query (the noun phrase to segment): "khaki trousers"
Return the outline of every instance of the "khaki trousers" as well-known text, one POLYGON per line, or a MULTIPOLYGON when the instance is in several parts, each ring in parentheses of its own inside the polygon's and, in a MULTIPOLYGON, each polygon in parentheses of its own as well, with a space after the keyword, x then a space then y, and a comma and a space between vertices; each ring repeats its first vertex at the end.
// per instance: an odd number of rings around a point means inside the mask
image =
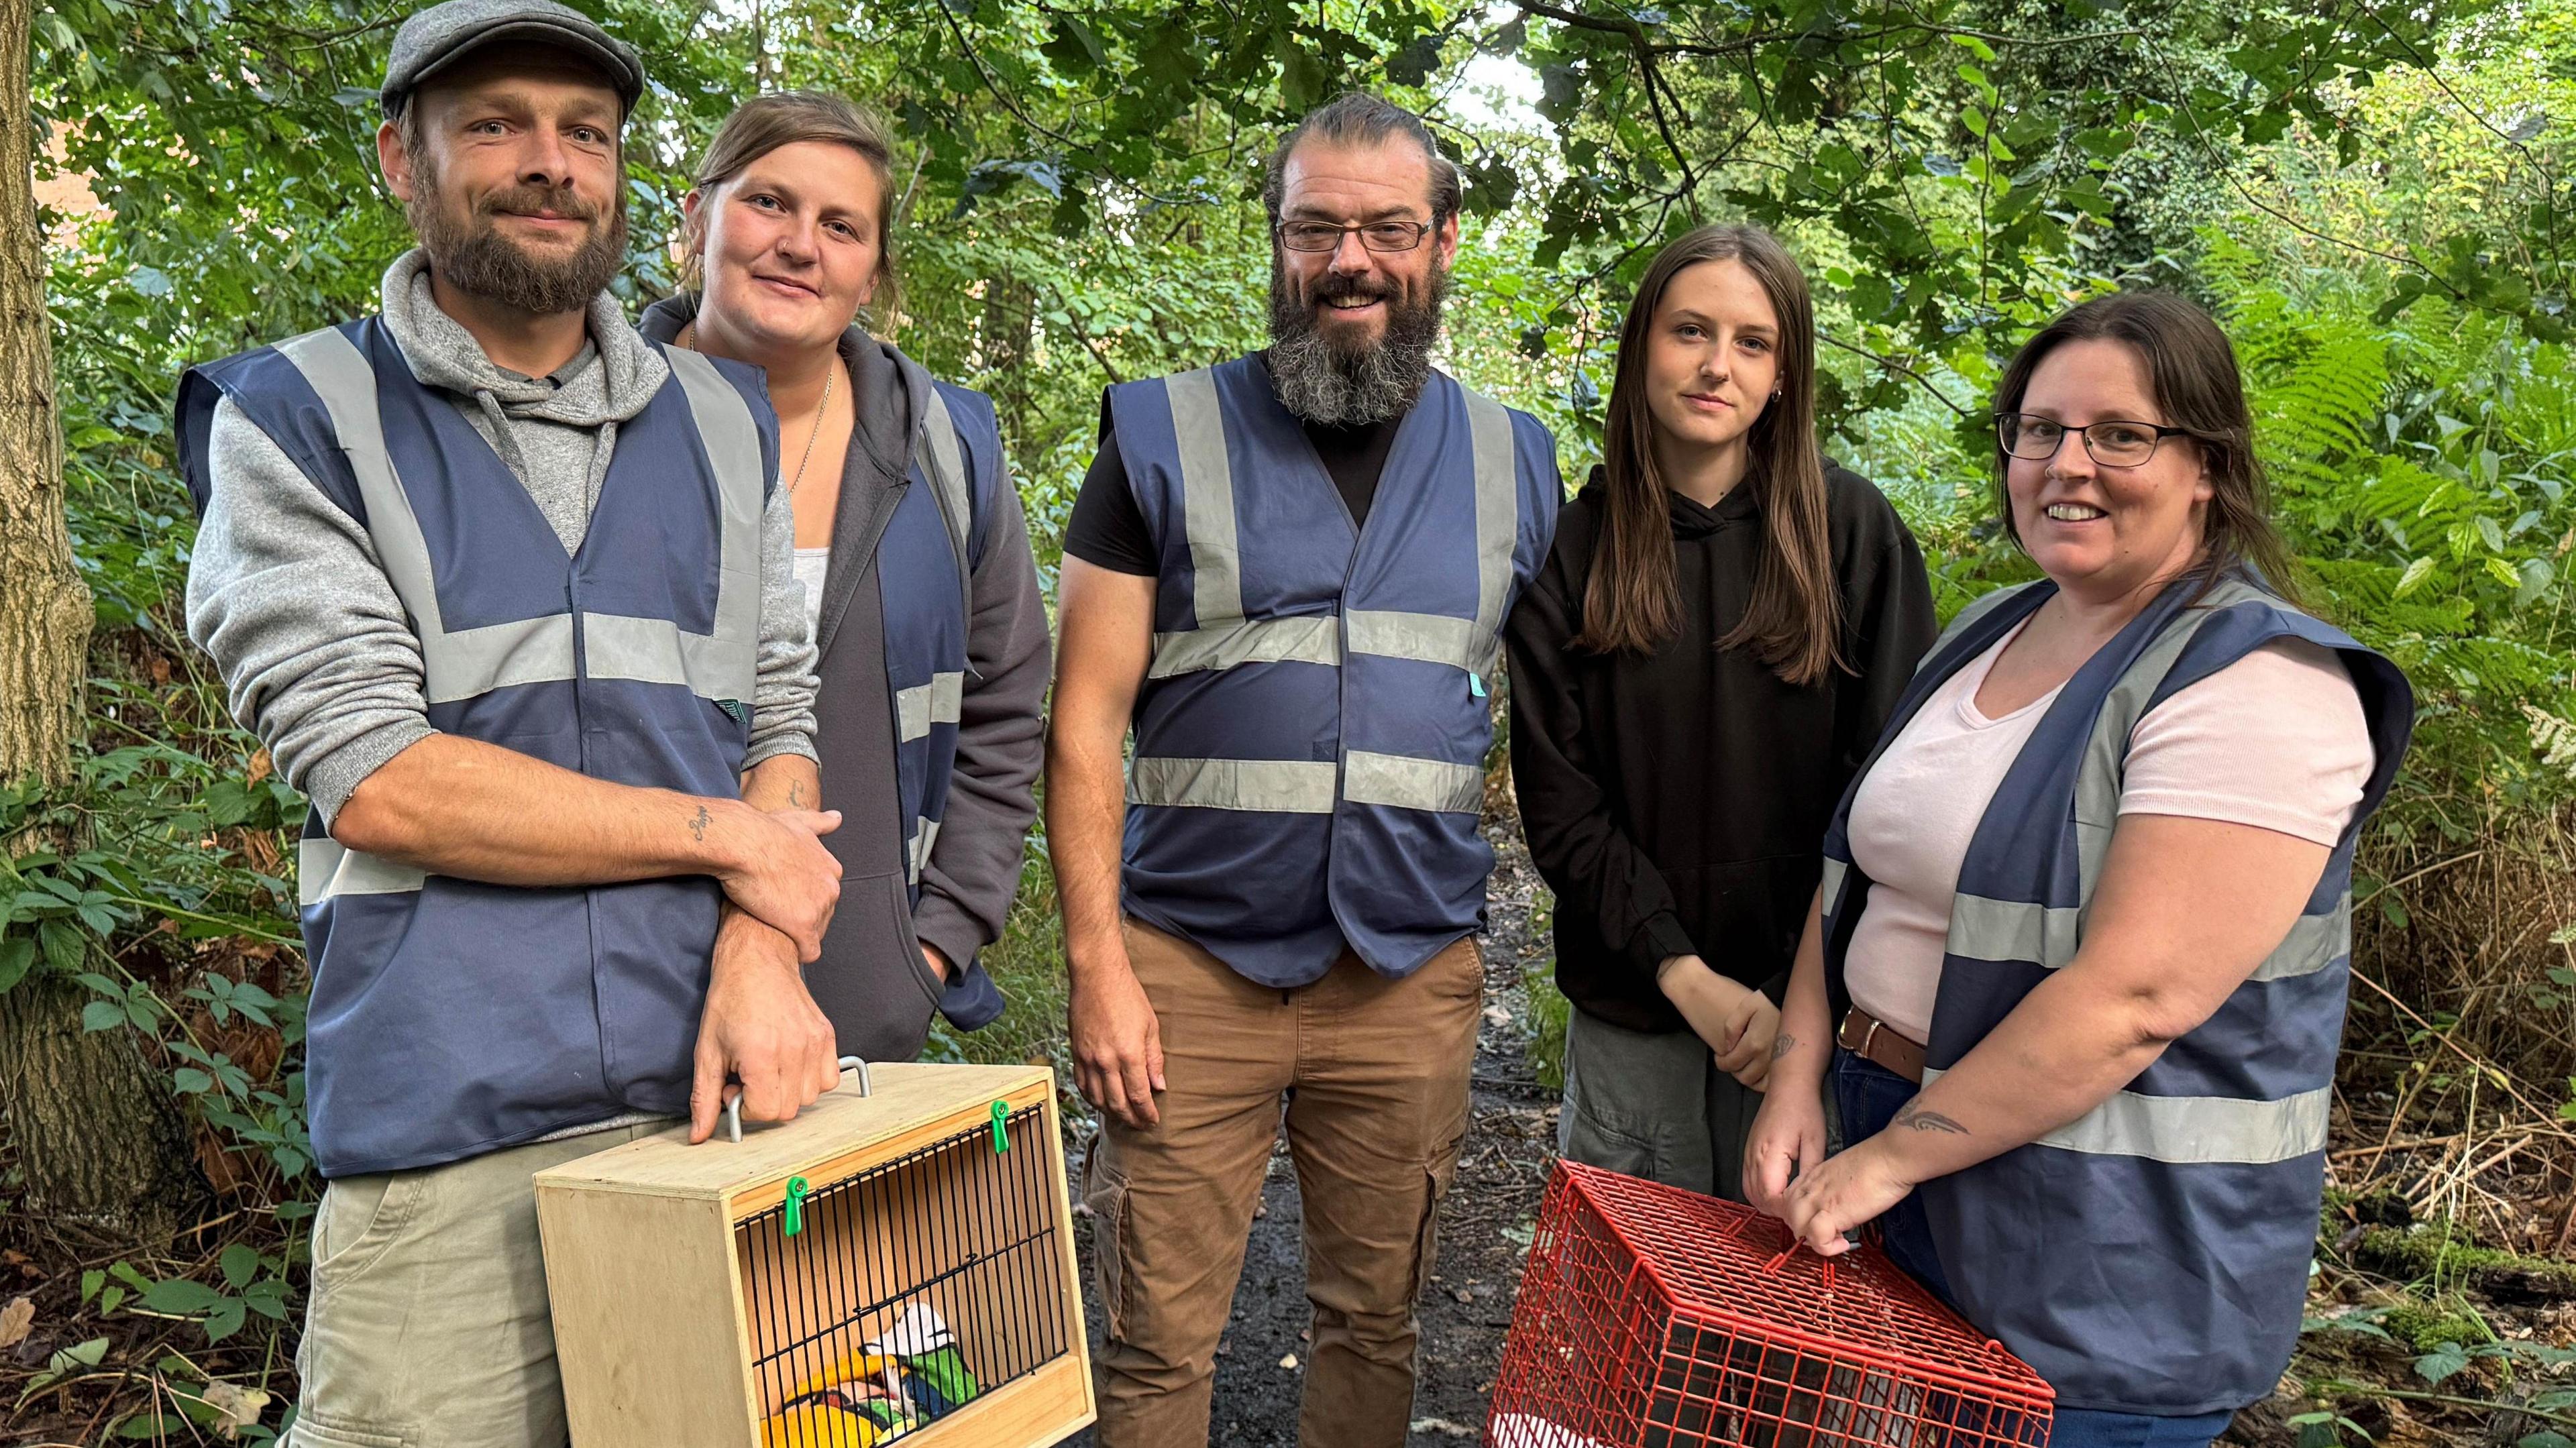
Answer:
POLYGON ((1160 1123, 1139 1131, 1108 1119, 1086 1162, 1084 1196, 1094 1218, 1093 1254, 1108 1341, 1096 1364, 1101 1448, 1201 1448, 1208 1443, 1214 1356, 1226 1324, 1272 1147, 1284 1116, 1303 1206, 1312 1335, 1299 1417, 1306 1448, 1401 1448, 1411 1412, 1418 1331, 1413 1305, 1434 1260, 1436 1211, 1452 1179, 1469 1116, 1469 1079, 1481 1005, 1482 963, 1472 938, 1457 942, 1400 982, 1384 979, 1347 952, 1321 981, 1286 992, 1249 981, 1197 946, 1129 920, 1124 933, 1131 964, 1158 1015, 1168 1089, 1157 1099, 1160 1123))
POLYGON ((290 1448, 566 1448, 568 1433, 550 1317, 532 1183, 534 1174, 666 1128, 658 1121, 517 1147, 438 1167, 333 1180, 315 1217, 311 1297, 297 1362, 303 1397, 290 1448))

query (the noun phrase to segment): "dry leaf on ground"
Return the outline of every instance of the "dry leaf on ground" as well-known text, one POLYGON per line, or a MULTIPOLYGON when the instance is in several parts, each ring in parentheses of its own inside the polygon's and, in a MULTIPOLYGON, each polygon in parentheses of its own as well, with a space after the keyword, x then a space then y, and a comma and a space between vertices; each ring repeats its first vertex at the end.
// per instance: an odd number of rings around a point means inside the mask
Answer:
POLYGON ((207 1406, 215 1410, 217 1417, 214 1425, 226 1439, 236 1438, 238 1429, 257 1425, 271 1395, 264 1391, 221 1381, 208 1382, 198 1395, 207 1406))
POLYGON ((0 1307, 0 1349, 14 1347, 29 1335, 34 1317, 34 1305, 29 1297, 21 1296, 12 1300, 4 1307, 0 1307))

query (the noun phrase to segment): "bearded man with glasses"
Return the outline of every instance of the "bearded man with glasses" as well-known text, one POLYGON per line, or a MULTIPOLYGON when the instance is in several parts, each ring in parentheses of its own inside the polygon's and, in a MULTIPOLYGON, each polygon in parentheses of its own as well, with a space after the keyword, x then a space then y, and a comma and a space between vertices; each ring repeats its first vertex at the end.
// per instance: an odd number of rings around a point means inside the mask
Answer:
POLYGON ((1483 977, 1475 941, 1493 857, 1477 833, 1500 627, 1548 551, 1562 489, 1551 439, 1538 421, 1469 392, 1430 362, 1458 234, 1459 176, 1419 117, 1371 95, 1350 94, 1306 117, 1271 154, 1264 193, 1273 233, 1270 348, 1214 367, 1108 389, 1096 459, 1068 528, 1046 804, 1071 966, 1070 1028, 1079 1086, 1104 1116, 1085 1181, 1108 1341, 1097 1361, 1103 1448, 1206 1444, 1214 1361, 1274 1141, 1284 1120, 1302 1191, 1314 1331, 1299 1431, 1305 1444, 1394 1448, 1405 1440, 1414 1384, 1415 1299, 1434 1255, 1433 1224, 1463 1139, 1483 977))

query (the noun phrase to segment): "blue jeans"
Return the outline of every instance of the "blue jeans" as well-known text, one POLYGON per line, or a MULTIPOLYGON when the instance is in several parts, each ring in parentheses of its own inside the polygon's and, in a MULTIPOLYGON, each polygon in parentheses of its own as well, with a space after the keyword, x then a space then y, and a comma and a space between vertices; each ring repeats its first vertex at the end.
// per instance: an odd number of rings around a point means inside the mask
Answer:
MULTIPOLYGON (((2207 1448, 2234 1416, 2226 1411, 2179 1417, 2068 1408, 2057 1409, 2049 1440, 2050 1448, 2207 1448)), ((1920 1089, 1917 1084, 1858 1055, 1838 1049, 1834 1052, 1834 1085, 1846 1147, 1879 1133, 1920 1089)), ((1920 1195, 1911 1193, 1878 1219, 1882 1247, 1889 1259, 1945 1303, 1956 1306, 1938 1259, 1920 1195)))

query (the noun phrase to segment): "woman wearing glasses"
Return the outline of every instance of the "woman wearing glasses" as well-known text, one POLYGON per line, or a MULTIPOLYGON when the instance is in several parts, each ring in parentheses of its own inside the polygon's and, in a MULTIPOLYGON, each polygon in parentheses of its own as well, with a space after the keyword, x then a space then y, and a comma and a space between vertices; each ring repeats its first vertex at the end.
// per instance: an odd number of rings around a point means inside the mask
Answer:
POLYGON ((2389 662, 2289 602, 2288 559, 2269 520, 2233 349, 2207 314, 2173 295, 2132 292, 2084 303, 2043 329, 2015 357, 1997 387, 1998 503, 2008 531, 2046 577, 1981 599, 1955 621, 1918 673, 1828 833, 1821 913, 1807 924, 1784 1014, 1781 1054, 1743 1168, 1752 1198, 1822 1253, 1873 1219, 1893 1260, 2038 1369, 2056 1390, 2055 1445, 2207 1445, 2240 1406, 2270 1395, 2298 1333, 2322 1183, 2327 1111, 2347 984, 2351 848, 2401 758, 2413 716, 2408 684, 2389 662), (1832 1070, 1848 1149, 1828 1159, 1814 1089, 1832 1070))
POLYGON ((1779 997, 1820 876, 1817 845, 1836 802, 1936 630, 1922 559, 1913 538, 1875 487, 1820 458, 1815 437, 1815 344, 1809 293, 1796 263, 1774 238, 1747 227, 1704 227, 1671 243, 1648 264, 1622 330, 1600 468, 1562 514, 1550 560, 1509 624, 1514 781, 1535 864, 1556 893, 1557 980, 1571 1004, 1558 1144, 1567 1158, 1741 1201, 1739 1162, 1770 1062, 1779 997))

